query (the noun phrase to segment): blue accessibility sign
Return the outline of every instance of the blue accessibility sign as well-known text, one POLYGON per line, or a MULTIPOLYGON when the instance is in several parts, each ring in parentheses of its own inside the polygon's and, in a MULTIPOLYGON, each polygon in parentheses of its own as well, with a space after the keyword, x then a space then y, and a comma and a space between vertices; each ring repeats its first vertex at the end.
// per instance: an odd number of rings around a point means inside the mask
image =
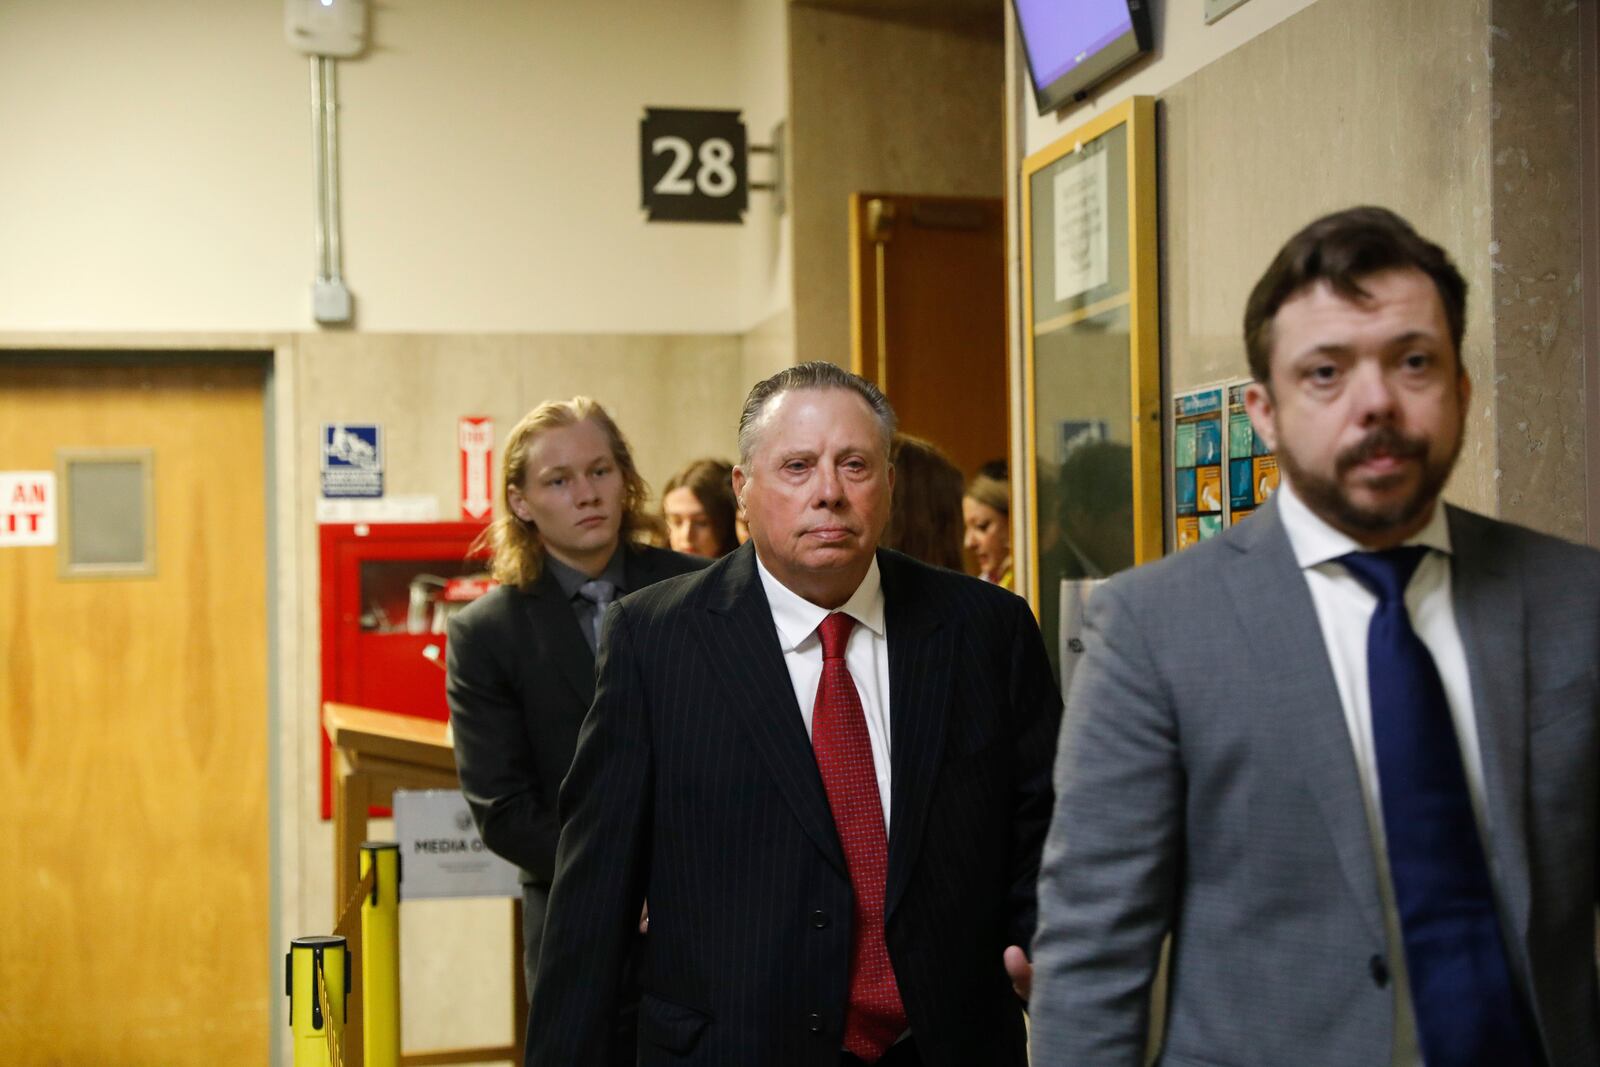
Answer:
POLYGON ((382 428, 374 424, 323 423, 321 441, 321 468, 322 496, 326 498, 383 497, 382 428))

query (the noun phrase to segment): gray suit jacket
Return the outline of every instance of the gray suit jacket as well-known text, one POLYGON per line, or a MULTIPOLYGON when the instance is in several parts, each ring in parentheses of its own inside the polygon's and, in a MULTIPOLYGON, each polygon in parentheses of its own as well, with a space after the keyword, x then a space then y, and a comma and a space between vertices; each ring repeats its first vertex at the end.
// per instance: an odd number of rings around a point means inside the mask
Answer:
MULTIPOLYGON (((1097 592, 1089 605, 1084 658, 1073 679, 1055 773, 1057 801, 1040 877, 1033 996, 1033 1063, 1049 1067, 1138 1067, 1144 1056, 1152 979, 1164 937, 1172 936, 1164 1066, 1381 1067, 1390 1061, 1394 1022, 1376 867, 1351 743, 1309 591, 1273 505, 1214 541, 1120 576, 1097 592)), ((1452 592, 1467 657, 1484 763, 1490 861, 1511 967, 1535 1014, 1548 1063, 1565 1067, 1600 1063, 1600 1011, 1595 962, 1597 852, 1600 848, 1600 553, 1452 508, 1452 592)))

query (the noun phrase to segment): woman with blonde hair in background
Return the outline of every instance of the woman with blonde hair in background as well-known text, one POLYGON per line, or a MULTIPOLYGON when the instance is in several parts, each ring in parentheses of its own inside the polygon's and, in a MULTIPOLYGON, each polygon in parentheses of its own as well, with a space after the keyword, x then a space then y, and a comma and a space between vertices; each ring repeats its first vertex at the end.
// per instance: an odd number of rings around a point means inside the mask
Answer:
POLYGON ((1010 502, 1010 481, 1004 461, 992 461, 984 466, 968 485, 962 501, 962 509, 965 528, 964 547, 976 557, 979 567, 979 577, 1008 589, 1014 589, 1011 551, 1010 502))
POLYGON ((670 548, 679 552, 709 558, 718 558, 737 548, 740 543, 736 530, 738 507, 731 487, 732 465, 723 460, 708 458, 694 461, 669 479, 662 494, 662 516, 666 524, 670 548))

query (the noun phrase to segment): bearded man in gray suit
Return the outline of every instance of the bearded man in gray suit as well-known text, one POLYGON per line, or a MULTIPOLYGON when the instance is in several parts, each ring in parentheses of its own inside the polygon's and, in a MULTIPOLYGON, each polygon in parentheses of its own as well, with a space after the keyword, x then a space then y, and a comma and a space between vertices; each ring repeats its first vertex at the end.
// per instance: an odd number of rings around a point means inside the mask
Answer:
POLYGON ((1278 454, 1285 479, 1274 501, 1218 539, 1114 579, 1095 593, 1061 736, 1056 775, 1057 800, 1040 879, 1033 993, 1033 1062, 1051 1067, 1139 1067, 1149 1041, 1151 992, 1164 939, 1171 938, 1163 1064, 1442 1067, 1600 1063, 1600 1017, 1595 950, 1600 794, 1600 553, 1438 503, 1461 446, 1471 386, 1460 360, 1466 285, 1443 251, 1387 210, 1360 207, 1320 219, 1287 242, 1247 302, 1244 331, 1254 379, 1246 399, 1253 424, 1278 454))

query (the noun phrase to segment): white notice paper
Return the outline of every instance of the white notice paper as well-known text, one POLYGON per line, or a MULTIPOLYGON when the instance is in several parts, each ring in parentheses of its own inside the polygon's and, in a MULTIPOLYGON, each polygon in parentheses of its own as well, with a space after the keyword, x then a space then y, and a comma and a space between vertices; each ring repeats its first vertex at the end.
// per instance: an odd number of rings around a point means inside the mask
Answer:
POLYGON ((1061 692, 1064 700, 1069 694, 1072 678, 1085 647, 1083 636, 1085 629, 1084 613, 1090 597, 1106 579, 1062 579, 1060 583, 1060 607, 1058 627, 1058 644, 1061 692))
POLYGON ((51 471, 0 471, 0 547, 35 546, 53 546, 57 540, 57 500, 55 474, 51 471))
POLYGON ((439 508, 437 496, 423 494, 387 496, 371 498, 321 498, 317 500, 316 515, 317 523, 336 523, 431 522, 438 518, 439 508))
POLYGON ((518 872, 512 864, 490 852, 481 840, 463 795, 455 790, 397 790, 394 794, 395 829, 401 857, 401 900, 477 897, 510 897, 519 895, 518 872))
POLYGON ((1108 219, 1107 154, 1103 151, 1098 151, 1054 176, 1055 261, 1054 259, 1055 301, 1065 301, 1108 282, 1108 219))

